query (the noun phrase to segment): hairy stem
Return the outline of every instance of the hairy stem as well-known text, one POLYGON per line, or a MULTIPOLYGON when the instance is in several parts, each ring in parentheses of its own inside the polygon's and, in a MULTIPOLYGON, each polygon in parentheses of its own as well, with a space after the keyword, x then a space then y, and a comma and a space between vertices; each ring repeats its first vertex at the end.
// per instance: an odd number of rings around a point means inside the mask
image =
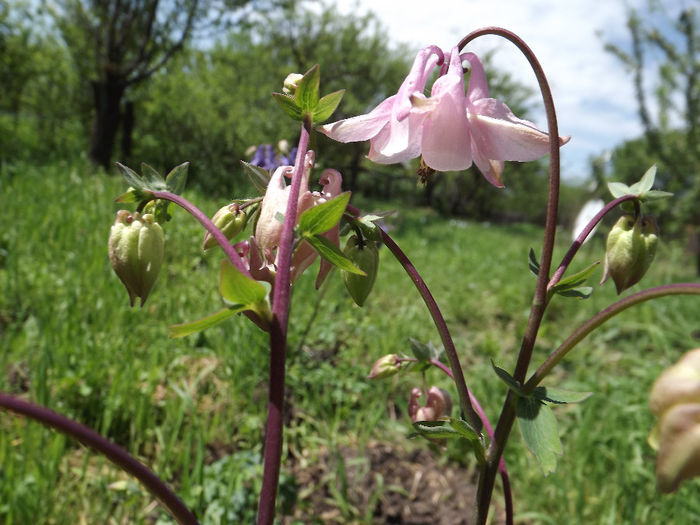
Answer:
POLYGON ((301 131, 284 222, 277 254, 277 272, 273 289, 272 308, 273 319, 270 332, 270 358, 268 404, 268 414, 265 434, 263 479, 258 508, 258 525, 272 525, 275 514, 275 506, 280 469, 283 440, 286 344, 291 292, 290 282, 292 253, 294 248, 294 229, 299 195, 304 172, 311 127, 309 122, 304 122, 301 131))
MULTIPOLYGON (((521 51, 530 64, 536 76, 542 95, 547 117, 550 150, 549 181, 544 239, 540 262, 540 268, 528 321, 526 326, 513 376, 518 381, 523 381, 530 363, 537 335, 546 307, 546 296, 555 238, 558 209, 560 178, 559 134, 555 108, 549 85, 543 70, 535 55, 520 37, 505 29, 496 27, 488 27, 469 33, 458 45, 460 51, 470 42, 479 36, 488 35, 497 35, 510 41, 521 51)), ((485 463, 480 475, 477 498, 477 525, 486 524, 497 469, 511 429, 513 407, 510 391, 503 407, 485 463)))
POLYGON ((195 516, 158 476, 123 449, 88 427, 46 408, 21 399, 10 394, 0 393, 0 406, 15 413, 28 417, 73 438, 98 451, 119 467, 139 480, 164 506, 175 520, 182 525, 192 525, 198 523, 195 516))

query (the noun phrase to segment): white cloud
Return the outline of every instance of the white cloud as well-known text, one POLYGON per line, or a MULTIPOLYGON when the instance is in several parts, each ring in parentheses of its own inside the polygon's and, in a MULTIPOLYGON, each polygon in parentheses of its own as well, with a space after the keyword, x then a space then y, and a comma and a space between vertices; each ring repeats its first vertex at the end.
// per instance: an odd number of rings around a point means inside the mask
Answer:
MULTIPOLYGON (((369 0, 342 0, 337 3, 342 13, 373 11, 388 29, 391 41, 408 43, 415 50, 432 43, 448 50, 470 31, 486 26, 501 26, 519 35, 536 54, 545 71, 557 105, 557 115, 561 133, 573 135, 572 142, 562 149, 563 176, 578 177, 588 174, 587 159, 641 133, 630 76, 616 59, 603 49, 604 41, 628 42, 625 3, 616 1, 571 0, 556 2, 549 0, 450 0, 430 2, 423 0, 403 0, 399 2, 373 2, 369 0)), ((525 59, 511 43, 488 35, 468 47, 478 52, 496 48, 494 62, 497 66, 509 69, 522 84, 537 88, 536 80, 525 59)), ((534 119, 538 125, 545 127, 544 110, 535 110, 534 119)), ((645 5, 644 0, 627 0, 627 5, 635 8, 645 5)))

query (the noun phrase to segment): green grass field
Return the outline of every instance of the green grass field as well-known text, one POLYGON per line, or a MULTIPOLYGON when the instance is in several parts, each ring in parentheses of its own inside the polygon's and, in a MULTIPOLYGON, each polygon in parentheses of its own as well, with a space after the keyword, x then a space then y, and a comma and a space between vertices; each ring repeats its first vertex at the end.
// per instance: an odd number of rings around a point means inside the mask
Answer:
MULTIPOLYGON (((127 293, 111 270, 105 245, 123 181, 71 165, 18 170, 14 176, 0 176, 0 390, 25 396, 94 427, 143 460, 172 485, 206 523, 249 523, 254 515, 260 478, 260 444, 265 415, 267 371, 267 339, 244 318, 238 318, 180 341, 168 339, 168 325, 192 320, 221 308, 217 285, 220 252, 202 254, 200 226, 180 209, 166 226, 166 263, 146 307, 129 309, 127 293)), ((675 495, 660 497, 654 483, 654 454, 645 439, 654 421, 646 406, 648 391, 657 374, 687 350, 700 345, 700 308, 695 297, 670 297, 629 310, 583 341, 545 384, 596 392, 584 404, 555 408, 564 450, 557 472, 545 478, 515 430, 506 452, 514 491, 517 522, 550 524, 697 523, 700 518, 697 481, 687 482, 675 495)), ((400 447, 426 447, 426 442, 406 440, 410 423, 404 412, 411 386, 420 386, 420 377, 405 375, 378 383, 364 379, 372 363, 385 353, 409 353, 408 338, 439 342, 424 306, 400 267, 383 248, 376 288, 363 309, 354 306, 336 273, 322 297, 314 289, 311 271, 295 287, 289 338, 289 423, 286 451, 311 463, 325 451, 351 446, 361 452, 369 441, 388 436, 400 447)), ((450 324, 470 386, 495 422, 506 388, 492 372, 490 361, 512 371, 535 280, 526 267, 529 247, 540 248, 540 229, 528 225, 488 226, 441 218, 431 212, 402 205, 358 202, 370 210, 398 207, 398 212, 387 221, 392 234, 424 276, 450 324)), ((0 522, 7 524, 130 523, 170 523, 168 518, 141 487, 98 455, 36 423, 0 411, 0 522)), ((555 298, 535 349, 535 366, 577 326, 616 298, 612 283, 605 284, 588 300, 555 298)), ((696 280, 694 268, 681 246, 664 243, 643 285, 696 280)), ((287 471, 282 480, 281 505, 303 507, 306 493, 287 471)), ((339 490, 334 501, 347 522, 371 522, 371 509, 351 509, 339 490)), ((603 256, 602 236, 585 245, 574 268, 581 268, 603 256)), ((225 202, 188 191, 185 195, 210 214, 225 202)), ((471 459, 452 446, 444 454, 448 460, 473 469, 471 459)), ((449 387, 437 371, 429 372, 429 382, 449 387)), ((567 247, 565 231, 558 246, 557 262, 567 247)))

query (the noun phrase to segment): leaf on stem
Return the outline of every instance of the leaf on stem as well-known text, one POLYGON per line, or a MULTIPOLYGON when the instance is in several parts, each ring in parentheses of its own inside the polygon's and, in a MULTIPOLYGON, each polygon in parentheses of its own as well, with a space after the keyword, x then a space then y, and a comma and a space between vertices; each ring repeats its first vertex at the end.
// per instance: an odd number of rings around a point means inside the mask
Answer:
POLYGON ((526 396, 522 388, 521 383, 515 380, 508 372, 501 368, 495 365, 492 359, 491 363, 494 370, 498 376, 508 387, 511 390, 516 394, 521 397, 526 396))
POLYGON ((165 179, 167 190, 178 195, 183 192, 186 184, 189 166, 189 162, 184 162, 171 170, 168 174, 165 179))
POLYGON ((552 411, 547 405, 533 397, 519 397, 516 406, 516 414, 521 434, 527 447, 536 457, 543 473, 545 476, 555 471, 557 463, 557 456, 562 455, 562 447, 559 439, 556 420, 552 411))
POLYGON ((350 192, 344 192, 326 202, 310 208, 304 211, 301 215, 297 226, 297 230, 302 237, 312 236, 324 233, 331 229, 340 221, 350 199, 350 192))
POLYGON ((305 236, 304 240, 308 242, 316 251, 321 257, 335 266, 342 270, 360 275, 367 275, 360 269, 348 258, 329 240, 321 235, 313 235, 311 236, 305 236))
POLYGON ((191 322, 168 326, 170 331, 169 336, 171 338, 181 338, 198 332, 215 325, 234 315, 248 309, 244 306, 238 306, 240 307, 235 307, 223 309, 215 313, 191 322))
POLYGON ((535 388, 533 395, 535 398, 541 401, 559 404, 580 403, 592 396, 594 392, 578 392, 557 388, 540 386, 535 388))
POLYGON ((261 195, 265 195, 270 178, 270 173, 262 167, 256 166, 244 161, 240 162, 246 174, 251 182, 261 195))

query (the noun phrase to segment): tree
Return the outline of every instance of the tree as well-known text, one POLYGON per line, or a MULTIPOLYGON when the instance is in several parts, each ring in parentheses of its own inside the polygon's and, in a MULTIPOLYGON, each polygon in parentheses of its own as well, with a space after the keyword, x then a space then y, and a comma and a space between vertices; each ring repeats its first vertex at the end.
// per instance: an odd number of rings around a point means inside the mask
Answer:
POLYGON ((124 126, 123 144, 128 150, 133 116, 130 104, 122 104, 127 90, 149 78, 186 44, 196 31, 203 31, 222 21, 231 20, 231 16, 222 18, 216 14, 232 13, 246 5, 249 0, 172 0, 166 3, 155 0, 59 0, 52 13, 55 21, 71 53, 81 78, 89 80, 92 93, 94 116, 90 137, 89 156, 96 164, 107 167, 111 159, 120 126, 124 126))
POLYGON ((700 133, 700 16, 695 8, 682 9, 675 20, 657 4, 650 2, 649 13, 653 15, 653 25, 643 21, 639 12, 631 10, 628 15, 627 25, 631 39, 629 49, 608 43, 605 48, 617 57, 631 73, 637 101, 639 118, 644 128, 644 135, 642 141, 631 141, 616 149, 612 156, 616 174, 622 173, 628 181, 635 180, 645 171, 651 158, 659 164, 657 180, 664 190, 676 193, 673 201, 664 212, 664 226, 678 234, 683 230, 692 238, 691 242, 696 248, 698 274, 700 274, 700 252, 697 248, 700 242, 700 133), (651 93, 647 76, 654 70, 648 66, 650 62, 655 63, 657 67, 651 93), (656 102, 657 112, 653 115, 651 101, 656 102))

